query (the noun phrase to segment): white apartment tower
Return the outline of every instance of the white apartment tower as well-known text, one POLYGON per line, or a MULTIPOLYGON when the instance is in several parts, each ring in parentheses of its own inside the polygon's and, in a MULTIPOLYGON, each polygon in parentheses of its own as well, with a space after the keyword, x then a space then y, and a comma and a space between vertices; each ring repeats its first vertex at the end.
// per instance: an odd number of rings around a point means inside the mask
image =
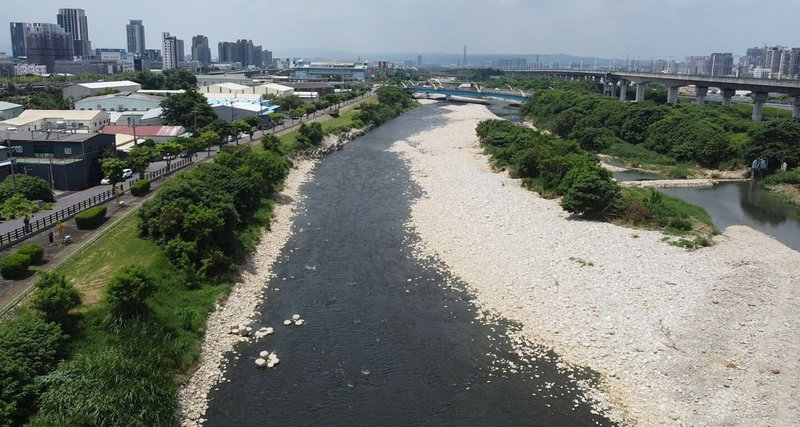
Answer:
POLYGON ((162 32, 162 70, 177 69, 179 59, 178 52, 178 41, 176 36, 171 36, 169 32, 162 32))

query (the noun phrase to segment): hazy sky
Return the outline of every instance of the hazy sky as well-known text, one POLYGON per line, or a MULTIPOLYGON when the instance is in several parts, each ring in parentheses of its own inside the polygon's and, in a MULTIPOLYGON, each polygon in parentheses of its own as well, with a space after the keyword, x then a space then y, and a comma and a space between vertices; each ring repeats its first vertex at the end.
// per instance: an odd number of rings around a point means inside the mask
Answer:
POLYGON ((77 7, 85 9, 88 18, 89 36, 93 47, 126 48, 125 27, 129 19, 142 19, 145 27, 147 48, 161 49, 161 32, 167 31, 185 40, 185 48, 189 53, 192 35, 203 34, 209 38, 212 54, 216 58, 218 42, 251 39, 279 57, 293 56, 306 49, 353 52, 369 59, 371 53, 418 53, 433 52, 460 53, 466 43, 469 53, 531 54, 536 53, 562 53, 582 56, 681 59, 686 56, 725 52, 742 55, 747 47, 766 44, 800 47, 800 0, 435 0, 213 0, 178 1, 174 0, 32 0, 1 0, 5 30, 0 32, 0 49, 10 51, 9 21, 55 23, 58 7, 77 7))

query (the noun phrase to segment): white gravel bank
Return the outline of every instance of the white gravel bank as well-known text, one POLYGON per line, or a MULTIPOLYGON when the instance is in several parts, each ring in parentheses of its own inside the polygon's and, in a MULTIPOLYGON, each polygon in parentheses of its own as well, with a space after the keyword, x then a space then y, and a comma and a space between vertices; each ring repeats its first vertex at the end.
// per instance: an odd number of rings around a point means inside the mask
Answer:
POLYGON ((800 417, 800 342, 798 285, 800 254, 769 237, 744 226, 729 227, 711 247, 692 252, 663 243, 659 232, 632 230, 608 224, 571 219, 555 201, 543 199, 504 174, 492 173, 478 145, 474 129, 479 120, 495 117, 482 105, 450 106, 449 124, 396 143, 392 147, 409 161, 413 177, 426 195, 413 203, 411 225, 421 237, 424 253, 436 255, 476 293, 479 304, 521 324, 528 339, 554 349, 569 363, 589 367, 602 374, 602 404, 611 404, 611 417, 640 425, 796 425, 800 417))
POLYGON ((284 182, 284 188, 278 196, 270 231, 264 233, 256 251, 242 271, 240 282, 235 284, 227 300, 213 312, 209 316, 206 323, 206 331, 201 350, 201 359, 196 370, 188 382, 179 392, 179 407, 181 424, 185 426, 199 426, 205 421, 202 417, 208 408, 207 397, 213 386, 224 379, 225 368, 223 364, 226 353, 232 351, 236 343, 246 341, 251 338, 229 334, 229 325, 250 324, 256 313, 256 307, 263 299, 267 284, 272 275, 273 265, 291 234, 291 228, 297 202, 300 197, 300 186, 312 176, 312 171, 317 162, 295 160, 295 165, 284 182))

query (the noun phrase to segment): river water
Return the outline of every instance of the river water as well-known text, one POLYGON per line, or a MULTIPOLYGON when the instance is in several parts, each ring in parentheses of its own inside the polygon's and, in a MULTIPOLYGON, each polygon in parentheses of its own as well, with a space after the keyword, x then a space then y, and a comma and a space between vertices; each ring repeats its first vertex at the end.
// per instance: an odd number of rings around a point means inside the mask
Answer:
POLYGON ((507 336, 518 327, 502 319, 488 320, 479 313, 465 287, 435 260, 417 260, 411 247, 418 238, 405 226, 411 202, 421 194, 411 180, 407 165, 387 149, 392 142, 445 123, 440 103, 423 106, 376 129, 325 159, 317 168, 314 179, 305 185, 294 225, 294 233, 281 254, 255 326, 274 326, 276 333, 258 342, 239 345, 229 359, 225 381, 209 394, 208 425, 609 425, 607 418, 594 414, 576 385, 576 378, 592 379, 592 372, 560 370, 557 356, 525 344, 525 352, 538 352, 536 357, 518 355, 507 336), (281 361, 275 369, 258 370, 253 362, 261 350, 276 351, 281 361), (307 322, 301 326, 283 326, 283 320, 297 313, 307 322))
MULTIPOLYGON (((732 225, 745 225, 769 235, 796 250, 800 250, 800 208, 788 203, 783 199, 759 187, 758 183, 752 180, 724 182, 708 188, 658 188, 661 192, 681 199, 689 203, 702 207, 709 213, 715 226, 721 231, 732 225)), ((612 176, 621 181, 668 179, 661 175, 633 170, 614 172, 612 176)), ((612 161, 603 160, 611 164, 620 165, 612 161)))

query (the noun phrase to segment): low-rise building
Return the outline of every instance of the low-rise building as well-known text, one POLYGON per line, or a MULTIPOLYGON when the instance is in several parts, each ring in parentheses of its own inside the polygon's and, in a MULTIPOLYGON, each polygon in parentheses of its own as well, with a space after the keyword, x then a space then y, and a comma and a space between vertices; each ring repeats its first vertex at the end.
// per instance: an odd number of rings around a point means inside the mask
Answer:
POLYGON ((81 129, 91 133, 99 131, 104 126, 110 123, 109 113, 102 111, 58 110, 33 110, 29 109, 24 111, 16 117, 0 122, 0 129, 6 129, 13 128, 22 131, 51 130, 71 130, 76 131, 81 129))
POLYGON ((293 74, 295 78, 304 80, 313 79, 355 80, 360 81, 365 81, 368 76, 368 67, 366 62, 360 63, 320 62, 306 62, 300 61, 294 67, 293 74))
POLYGON ((187 132, 182 126, 162 126, 140 125, 135 126, 115 125, 105 126, 100 133, 111 135, 116 135, 120 134, 133 136, 135 133, 137 140, 151 139, 155 142, 165 142, 177 138, 187 132))
POLYGON ((72 98, 74 100, 79 100, 90 96, 94 96, 106 89, 114 89, 123 92, 137 92, 142 89, 141 85, 135 82, 129 81, 106 81, 104 82, 81 83, 65 87, 62 92, 62 95, 64 99, 72 98))
POLYGON ((7 141, 8 146, 13 153, 15 163, 14 172, 40 177, 48 182, 55 190, 76 191, 98 184, 103 175, 97 161, 103 154, 115 149, 113 136, 90 132, 86 128, 56 129, 44 127, 31 131, 14 128, 8 128, 0 132, 7 141))
POLYGON ((326 82, 284 82, 283 85, 290 87, 297 92, 317 92, 320 97, 324 97, 325 95, 334 93, 334 87, 326 82))
POLYGON ((18 117, 24 110, 24 106, 18 104, 2 101, 0 101, 0 120, 6 120, 18 117))
POLYGON ((122 112, 127 111, 146 111, 150 109, 159 107, 164 98, 157 96, 135 93, 123 92, 113 94, 89 97, 74 102, 74 108, 77 110, 91 110, 114 111, 122 112))

